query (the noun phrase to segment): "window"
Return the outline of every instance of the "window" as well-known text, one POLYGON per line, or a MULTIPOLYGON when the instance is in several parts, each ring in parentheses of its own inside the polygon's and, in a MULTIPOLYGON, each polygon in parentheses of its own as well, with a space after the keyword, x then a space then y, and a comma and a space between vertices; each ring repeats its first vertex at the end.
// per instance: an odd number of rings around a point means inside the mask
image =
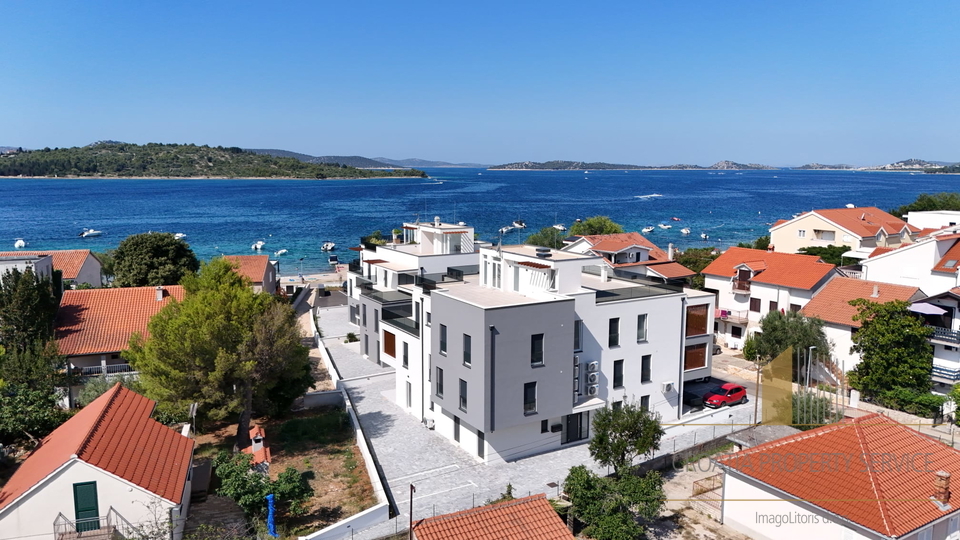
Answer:
POLYGON ((759 298, 750 298, 750 305, 749 310, 752 312, 759 313, 761 309, 761 302, 759 298))
POLYGON ((956 267, 958 261, 956 260, 949 260, 945 263, 944 267, 947 268, 952 268, 956 267))
POLYGON ((467 382, 461 378, 459 381, 459 406, 462 411, 467 411, 467 382))
POLYGON ((960 517, 953 517, 949 519, 948 524, 947 534, 950 535, 960 532, 960 517))
POLYGON ((469 366, 471 365, 471 357, 472 339, 470 335, 464 334, 463 337, 463 361, 464 365, 469 366))
POLYGON ((778 302, 774 301, 769 301, 768 308, 769 312, 774 312, 778 310, 778 302))
POLYGON ((708 333, 708 322, 709 318, 708 309, 709 305, 695 305, 686 307, 686 335, 689 336, 703 335, 708 333))
POLYGON ((743 332, 743 328, 738 326, 732 326, 731 329, 731 336, 734 338, 742 338, 743 332))
POLYGON ((612 404, 612 410, 616 411, 621 410, 622 406, 622 401, 614 401, 612 404))
POLYGON ((396 357, 396 342, 395 335, 391 332, 384 330, 384 353, 391 357, 396 357))
POLYGON ((614 388, 623 388, 623 368, 624 360, 616 360, 614 363, 614 369, 613 384, 614 388))
POLYGON ((458 416, 454 416, 454 438, 455 442, 460 442, 460 419, 458 416))
POLYGON ((537 409, 537 382, 524 383, 524 414, 527 415, 536 413, 537 409))
POLYGON ((364 335, 364 355, 369 356, 369 337, 368 335, 364 335))
POLYGON ((403 368, 408 368, 409 354, 409 346, 407 342, 403 342, 402 345, 403 345, 402 350, 403 350, 402 363, 403 368))
POLYGON ((379 311, 375 308, 373 313, 374 323, 374 328, 375 332, 379 332, 379 311))
POLYGON ((640 402, 640 406, 641 410, 646 411, 650 410, 649 409, 649 402, 650 398, 648 394, 647 396, 642 396, 640 402))
POLYGON ((444 355, 446 355, 447 349, 447 329, 446 325, 442 324, 440 326, 439 348, 439 352, 444 355))
POLYGON ((805 238, 806 231, 802 229, 800 229, 797 231, 799 239, 800 238, 805 238))
POLYGON ((790 304, 790 311, 795 312, 797 312, 801 310, 801 306, 797 304, 790 304))
POLYGON ((437 386, 436 395, 442 398, 444 389, 443 388, 443 369, 437 366, 436 371, 437 386))
POLYGON ((647 314, 638 314, 637 331, 637 342, 641 342, 646 341, 647 337, 647 314))
POLYGON ((543 348, 544 334, 536 334, 531 336, 531 366, 543 366, 543 348))
POLYGON ((546 419, 541 421, 541 427, 540 425, 541 433, 547 433, 549 430, 549 424, 548 426, 549 421, 546 419))
POLYGON ((583 320, 575 320, 574 323, 574 352, 582 352, 582 342, 583 320))
POLYGON ((619 318, 610 318, 609 323, 608 346, 611 347, 615 347, 619 346, 619 318))
POLYGON ((477 435, 477 447, 478 457, 484 458, 485 442, 485 437, 483 432, 478 430, 477 435))
POLYGON ((919 532, 918 536, 918 540, 932 540, 933 527, 927 527, 919 532))
POLYGON ((651 365, 652 355, 643 355, 641 362, 641 383, 647 383, 651 382, 651 365))
POLYGON ((362 304, 362 324, 365 328, 367 325, 367 313, 366 304, 362 304))
POLYGON ((431 312, 427 312, 425 313, 426 317, 425 322, 426 326, 431 326, 431 312))
POLYGON ((685 347, 684 356, 684 371, 687 371, 701 368, 706 366, 706 356, 707 344, 698 344, 685 347))

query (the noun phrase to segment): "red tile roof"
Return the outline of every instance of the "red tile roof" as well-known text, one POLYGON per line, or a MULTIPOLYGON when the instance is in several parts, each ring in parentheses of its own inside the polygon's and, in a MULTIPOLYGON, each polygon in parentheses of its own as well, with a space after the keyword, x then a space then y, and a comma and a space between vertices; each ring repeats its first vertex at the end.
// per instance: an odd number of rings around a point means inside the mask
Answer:
POLYGON ((20 251, 0 252, 0 257, 11 256, 36 256, 51 255, 53 268, 56 270, 61 270, 63 279, 67 279, 72 280, 76 279, 84 263, 88 257, 92 257, 90 250, 50 250, 46 251, 20 251))
POLYGON ((749 281, 756 283, 763 283, 807 290, 811 289, 834 269, 834 265, 822 262, 817 256, 764 251, 746 248, 732 247, 723 253, 702 271, 703 274, 726 277, 734 277, 737 273, 736 267, 744 264, 753 269, 766 268, 749 281))
POLYGON ((932 270, 936 272, 957 273, 958 267, 960 264, 960 241, 956 241, 953 245, 935 265, 932 270))
POLYGON ((875 236, 882 229, 887 234, 899 234, 905 227, 914 233, 920 230, 918 227, 912 226, 903 221, 876 207, 861 207, 855 208, 820 209, 812 212, 843 228, 861 237, 875 236))
POLYGON ((149 319, 169 303, 171 298, 182 301, 185 293, 181 286, 164 286, 164 300, 156 301, 156 287, 114 288, 64 291, 55 325, 55 330, 61 354, 69 356, 115 352, 126 349, 131 336, 138 331, 146 338, 149 319))
POLYGON ((924 228, 920 230, 917 234, 918 238, 927 236, 935 232, 942 230, 943 229, 947 227, 941 227, 939 228, 924 228))
POLYGON ((574 537, 551 506, 543 493, 532 496, 425 519, 414 524, 414 537, 418 540, 574 540, 574 537))
POLYGON ((539 263, 522 261, 517 263, 519 265, 537 269, 545 269, 550 268, 550 265, 539 263))
POLYGON ((694 276, 696 273, 690 270, 679 263, 672 261, 668 262, 645 265, 648 270, 666 279, 676 279, 694 276))
POLYGON ((122 387, 118 383, 47 436, 21 465, 0 492, 0 510, 25 493, 76 456, 80 460, 120 477, 176 504, 180 504, 187 474, 191 465, 194 441, 150 418, 155 402, 122 387))
POLYGON ((236 270, 239 274, 248 278, 252 284, 262 284, 269 264, 269 255, 225 255, 224 258, 240 267, 236 270))
POLYGON ((265 441, 265 431, 259 426, 255 426, 250 429, 249 434, 251 441, 259 436, 263 442, 262 447, 258 450, 254 452, 253 449, 253 445, 241 449, 242 453, 252 454, 253 458, 251 463, 254 465, 258 465, 262 463, 271 463, 271 455, 270 450, 265 441))
MULTIPOLYGON (((807 501, 828 511, 886 536, 900 537, 948 514, 937 507, 930 499, 934 491, 935 472, 942 469, 956 478, 960 475, 960 452, 883 416, 873 414, 804 432, 717 459, 721 466, 758 480, 795 498, 807 501), (796 456, 817 456, 817 463, 797 464, 796 456), (889 462, 895 456, 900 465, 889 462), (882 456, 889 460, 883 463, 878 460, 882 456)), ((955 499, 952 505, 956 510, 957 504, 955 499)))
POLYGON ((880 246, 882 247, 877 247, 869 254, 867 258, 872 258, 892 251, 897 248, 891 247, 886 247, 880 246))
POLYGON ((835 277, 815 295, 811 301, 802 308, 801 312, 808 316, 817 317, 827 322, 853 327, 860 327, 861 323, 853 321, 853 316, 857 314, 857 309, 849 304, 849 301, 861 298, 880 303, 896 300, 909 301, 921 294, 919 288, 915 287, 888 284, 846 277, 835 277), (874 286, 878 292, 878 296, 873 298, 874 286))
POLYGON ((605 252, 617 252, 635 245, 648 248, 650 258, 663 261, 667 260, 667 254, 661 249, 637 232, 632 232, 628 233, 624 233, 604 235, 587 235, 583 236, 594 250, 598 250, 602 249, 605 252))

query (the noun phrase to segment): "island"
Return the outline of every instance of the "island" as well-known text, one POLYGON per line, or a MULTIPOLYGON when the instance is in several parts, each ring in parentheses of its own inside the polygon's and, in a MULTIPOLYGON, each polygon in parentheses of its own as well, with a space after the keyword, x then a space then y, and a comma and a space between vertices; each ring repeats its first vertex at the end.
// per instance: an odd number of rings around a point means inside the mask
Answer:
POLYGON ((827 165, 822 164, 818 163, 810 163, 802 166, 792 168, 795 170, 851 170, 856 169, 854 166, 845 164, 827 165))
POLYGON ((489 170, 582 170, 588 171, 592 170, 779 170, 778 167, 756 164, 744 164, 731 161, 720 161, 708 167, 684 164, 661 166, 653 166, 618 164, 613 164, 601 162, 588 162, 555 160, 546 162, 534 162, 528 161, 511 163, 490 167, 489 170))
POLYGON ((348 179, 386 177, 427 177, 425 172, 413 169, 368 170, 335 163, 307 163, 292 157, 279 157, 251 152, 240 148, 189 144, 168 144, 150 143, 141 145, 110 141, 101 141, 87 146, 10 152, 0 155, 0 177, 51 177, 156 178, 283 178, 306 179, 348 179))

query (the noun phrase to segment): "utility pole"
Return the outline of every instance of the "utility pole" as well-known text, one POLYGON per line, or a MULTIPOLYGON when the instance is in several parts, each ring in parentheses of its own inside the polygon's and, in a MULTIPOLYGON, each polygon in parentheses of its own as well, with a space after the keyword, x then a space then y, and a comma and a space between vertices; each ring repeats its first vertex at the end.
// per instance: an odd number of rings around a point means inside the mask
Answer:
POLYGON ((409 521, 408 540, 413 540, 413 498, 415 491, 415 487, 411 482, 410 487, 409 514, 409 521))

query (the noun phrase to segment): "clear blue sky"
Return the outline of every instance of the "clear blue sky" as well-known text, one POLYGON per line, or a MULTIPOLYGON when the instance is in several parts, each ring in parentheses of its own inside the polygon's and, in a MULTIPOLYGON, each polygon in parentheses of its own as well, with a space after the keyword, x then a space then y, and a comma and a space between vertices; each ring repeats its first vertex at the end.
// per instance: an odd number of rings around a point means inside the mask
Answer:
POLYGON ((287 149, 317 155, 360 155, 498 163, 521 160, 565 159, 646 164, 711 163, 721 159, 792 166, 808 162, 874 164, 912 157, 960 161, 960 3, 955 1, 693 2, 417 2, 413 1, 247 2, 47 2, 35 1, 2 4, 3 30, 0 34, 0 144, 33 148, 83 145, 103 138, 134 142, 172 142, 287 149))

